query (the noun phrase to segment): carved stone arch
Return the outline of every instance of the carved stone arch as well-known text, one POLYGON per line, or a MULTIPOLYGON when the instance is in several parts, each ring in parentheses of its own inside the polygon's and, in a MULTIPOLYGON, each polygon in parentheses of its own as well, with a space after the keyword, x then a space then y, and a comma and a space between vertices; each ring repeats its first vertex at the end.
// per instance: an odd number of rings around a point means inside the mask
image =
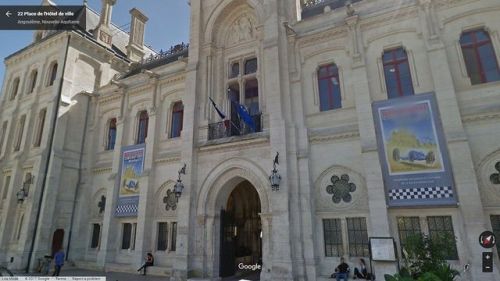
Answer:
POLYGON ((270 189, 267 180, 268 176, 260 166, 250 160, 239 158, 233 158, 219 163, 216 167, 212 169, 203 183, 197 201, 197 215, 215 215, 220 209, 218 205, 225 204, 231 192, 237 184, 246 180, 252 184, 258 193, 261 203, 261 213, 271 213, 270 200, 268 193, 270 189))
POLYGON ((364 177, 359 173, 354 170, 347 167, 337 165, 333 165, 321 173, 315 182, 314 187, 315 192, 314 193, 316 211, 334 211, 357 210, 368 211, 368 196, 364 177), (349 192, 350 200, 348 203, 343 200, 340 200, 340 202, 336 202, 330 186, 335 186, 337 180, 344 179, 344 175, 349 176, 345 178, 347 184, 355 184, 354 190, 349 192))
POLYGON ((491 207, 500 205, 500 184, 496 184, 491 181, 491 177, 493 174, 500 173, 495 167, 498 162, 500 162, 500 148, 499 150, 494 151, 486 156, 479 162, 478 169, 478 174, 477 174, 480 193, 483 203, 486 207, 491 207))
POLYGON ((224 34, 220 28, 228 25, 237 18, 246 13, 250 13, 253 15, 256 24, 262 23, 264 20, 264 8, 261 2, 257 0, 223 0, 218 4, 209 17, 205 31, 205 43, 214 42, 220 43, 216 35, 224 34))
POLYGON ((171 215, 175 214, 175 210, 176 208, 169 207, 169 210, 166 209, 166 205, 167 203, 164 199, 169 196, 170 193, 173 192, 173 188, 176 182, 172 180, 168 180, 162 184, 155 192, 154 197, 154 205, 154 216, 155 218, 162 217, 166 215, 171 215))

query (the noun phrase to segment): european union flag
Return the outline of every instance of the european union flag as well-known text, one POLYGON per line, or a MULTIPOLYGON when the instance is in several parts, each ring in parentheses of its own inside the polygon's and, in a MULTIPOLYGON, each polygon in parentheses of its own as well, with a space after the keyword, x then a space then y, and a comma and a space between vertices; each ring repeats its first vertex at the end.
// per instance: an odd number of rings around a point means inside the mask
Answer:
POLYGON ((256 126, 254 121, 252 117, 244 106, 240 104, 235 101, 233 101, 234 104, 237 110, 239 116, 241 120, 243 120, 252 130, 254 133, 256 130, 256 126))

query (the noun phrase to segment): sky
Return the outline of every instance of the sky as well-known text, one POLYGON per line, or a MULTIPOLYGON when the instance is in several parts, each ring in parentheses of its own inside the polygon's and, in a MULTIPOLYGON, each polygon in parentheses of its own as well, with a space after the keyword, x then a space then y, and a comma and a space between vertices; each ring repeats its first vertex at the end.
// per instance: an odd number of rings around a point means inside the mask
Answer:
MULTIPOLYGON (((130 26, 130 17, 129 10, 135 7, 142 11, 149 19, 146 26, 145 44, 152 46, 155 50, 166 49, 175 44, 189 41, 189 9, 188 0, 117 0, 112 13, 112 21, 118 26, 123 26, 123 29, 128 30, 130 26)), ((33 38, 33 31, 10 31, 0 30, 0 57, 3 61, 0 65, 0 85, 3 84, 5 67, 3 59, 18 50, 30 44, 33 38)), ((38 5, 43 1, 39 0, 0 0, 0 5, 38 5)), ((52 0, 59 5, 79 5, 83 3, 83 0, 52 0)), ((100 13, 101 7, 101 0, 88 0, 89 7, 100 13)))

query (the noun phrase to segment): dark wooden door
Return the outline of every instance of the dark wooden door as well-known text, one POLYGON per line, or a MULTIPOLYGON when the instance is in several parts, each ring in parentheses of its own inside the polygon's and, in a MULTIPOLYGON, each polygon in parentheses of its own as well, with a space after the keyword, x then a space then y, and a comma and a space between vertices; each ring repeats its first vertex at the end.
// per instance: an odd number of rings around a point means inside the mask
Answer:
POLYGON ((63 247, 64 235, 64 230, 62 229, 58 229, 54 232, 52 242, 52 252, 51 254, 53 257, 55 253, 59 251, 63 247))
POLYGON ((228 214, 225 210, 221 210, 221 214, 220 235, 220 277, 226 277, 235 275, 235 252, 233 232, 233 220, 230 214, 228 214))

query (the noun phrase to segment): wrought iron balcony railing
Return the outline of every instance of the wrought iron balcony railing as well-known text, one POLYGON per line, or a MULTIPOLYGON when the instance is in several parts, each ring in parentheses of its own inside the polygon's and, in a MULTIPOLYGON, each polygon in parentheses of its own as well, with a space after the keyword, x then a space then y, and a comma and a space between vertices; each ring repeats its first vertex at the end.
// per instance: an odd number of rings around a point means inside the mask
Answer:
POLYGON ((208 129, 208 140, 220 139, 235 136, 241 136, 263 131, 262 130, 262 113, 260 113, 255 115, 251 115, 256 127, 255 131, 250 127, 242 120, 227 120, 220 122, 209 124, 208 129))
POLYGON ((302 0, 302 10, 301 14, 303 19, 316 15, 321 14, 324 12, 325 7, 329 6, 331 10, 334 10, 346 6, 349 2, 354 3, 362 0, 302 0))

